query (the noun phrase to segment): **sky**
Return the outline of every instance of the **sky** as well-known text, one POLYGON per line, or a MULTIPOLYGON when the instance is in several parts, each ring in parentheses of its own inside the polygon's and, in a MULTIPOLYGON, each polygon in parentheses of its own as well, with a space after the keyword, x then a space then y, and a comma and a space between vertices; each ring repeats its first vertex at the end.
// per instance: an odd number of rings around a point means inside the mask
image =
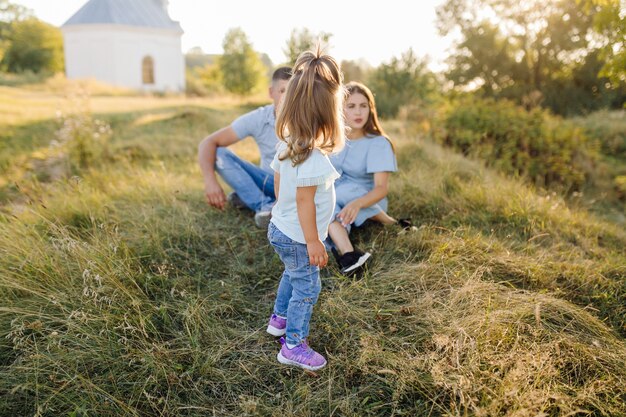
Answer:
MULTIPOLYGON (((244 31, 256 51, 268 54, 275 65, 284 62, 286 58, 283 51, 293 29, 307 28, 314 33, 326 32, 332 34, 329 53, 339 60, 356 60, 363 59, 373 66, 389 61, 412 48, 417 56, 429 58, 429 67, 435 71, 443 68, 443 61, 448 52, 450 41, 438 35, 435 25, 435 8, 444 0, 421 0, 412 2, 411 11, 407 10, 407 0, 318 0, 306 2, 243 0, 169 0, 170 17, 179 22, 185 32, 182 38, 183 52, 199 45, 205 53, 218 54, 223 53, 222 42, 228 30, 237 26, 244 31)), ((32 9, 36 17, 59 27, 74 14, 88 0, 12 0, 12 2, 32 9)))

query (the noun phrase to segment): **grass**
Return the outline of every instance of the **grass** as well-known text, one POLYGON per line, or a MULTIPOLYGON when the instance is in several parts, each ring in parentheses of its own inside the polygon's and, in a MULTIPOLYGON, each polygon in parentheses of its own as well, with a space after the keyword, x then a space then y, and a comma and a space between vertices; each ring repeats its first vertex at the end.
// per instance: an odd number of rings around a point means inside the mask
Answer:
MULTIPOLYGON (((248 103, 189 101, 179 98, 117 97, 118 107, 106 108, 108 97, 90 98, 92 110, 114 130, 104 159, 68 175, 42 181, 34 173, 33 157, 47 158, 45 137, 55 135, 54 106, 47 118, 26 113, 6 117, 0 124, 16 133, 2 152, 4 189, 0 227, 0 416, 193 416, 222 415, 297 416, 465 415, 488 416, 615 416, 626 415, 626 309, 626 232, 615 224, 557 196, 505 178, 428 141, 402 132, 394 122, 386 125, 397 141, 400 172, 393 177, 390 198, 391 215, 412 217, 419 231, 403 235, 396 227, 371 227, 354 231, 355 242, 376 254, 369 272, 362 281, 346 280, 333 267, 323 272, 323 290, 312 321, 311 344, 327 355, 329 367, 314 374, 276 365, 277 342, 264 332, 281 268, 262 231, 254 228, 250 214, 229 209, 224 212, 210 210, 203 201, 201 177, 195 161, 197 141, 249 107, 248 103)), ((248 141, 236 144, 235 152, 254 160, 259 156, 248 141)), ((19 97, 21 89, 5 89, 3 94, 19 97)))
POLYGON ((574 118, 573 122, 584 129, 588 136, 596 141, 598 147, 601 151, 601 158, 594 180, 594 186, 585 188, 586 198, 581 199, 581 203, 591 210, 609 219, 626 225, 626 184, 626 152, 626 110, 601 110, 586 116, 574 118))

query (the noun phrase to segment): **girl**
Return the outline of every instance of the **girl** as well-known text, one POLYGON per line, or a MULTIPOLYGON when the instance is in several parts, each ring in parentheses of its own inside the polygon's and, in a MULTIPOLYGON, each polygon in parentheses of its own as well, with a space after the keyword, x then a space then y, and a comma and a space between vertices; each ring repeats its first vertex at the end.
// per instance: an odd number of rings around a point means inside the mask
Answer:
POLYGON ((282 346, 277 358, 280 363, 316 370, 326 366, 326 359, 308 346, 306 339, 309 333, 309 327, 312 311, 321 289, 319 268, 327 265, 328 257, 324 244, 335 205, 334 180, 340 177, 326 155, 341 148, 344 143, 344 130, 342 107, 345 91, 342 84, 342 77, 338 64, 331 56, 322 55, 318 47, 317 53, 308 51, 300 55, 294 66, 292 77, 288 83, 276 121, 276 132, 281 142, 271 166, 275 173, 275 191, 277 198, 268 229, 268 239, 285 266, 278 289, 274 309, 267 330, 270 334, 278 336, 285 335, 281 340, 282 346))
POLYGON ((378 120, 373 93, 364 85, 357 82, 350 82, 345 86, 348 94, 344 107, 345 120, 349 127, 348 140, 342 152, 330 159, 341 176, 336 185, 337 200, 334 219, 329 228, 329 235, 334 247, 332 249, 343 274, 351 276, 359 273, 371 255, 355 249, 349 238, 350 225, 360 226, 368 219, 385 224, 393 224, 398 222, 386 213, 387 207, 388 180, 391 172, 397 171, 394 146, 383 130, 378 120))

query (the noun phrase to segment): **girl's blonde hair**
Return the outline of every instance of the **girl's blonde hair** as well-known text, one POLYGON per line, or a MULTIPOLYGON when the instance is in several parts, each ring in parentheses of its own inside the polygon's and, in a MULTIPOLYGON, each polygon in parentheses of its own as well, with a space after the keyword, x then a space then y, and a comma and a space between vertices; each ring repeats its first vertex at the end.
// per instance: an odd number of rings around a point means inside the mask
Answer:
POLYGON ((363 95, 367 99, 369 108, 370 110, 368 119, 364 125, 363 130, 366 135, 373 135, 385 137, 391 145, 392 149, 395 154, 395 147, 389 136, 384 131, 380 123, 378 118, 374 96, 370 89, 362 83, 352 81, 345 85, 348 97, 353 94, 357 93, 363 95))
POLYGON ((301 54, 298 58, 293 68, 293 75, 289 81, 278 112, 276 123, 276 133, 279 138, 287 143, 287 150, 279 156, 280 160, 290 158, 294 166, 304 162, 310 155, 313 149, 317 148, 328 154, 341 149, 345 142, 345 132, 343 110, 343 101, 346 95, 342 82, 342 74, 336 60, 328 55, 323 55, 319 47, 316 52, 308 51, 301 54))

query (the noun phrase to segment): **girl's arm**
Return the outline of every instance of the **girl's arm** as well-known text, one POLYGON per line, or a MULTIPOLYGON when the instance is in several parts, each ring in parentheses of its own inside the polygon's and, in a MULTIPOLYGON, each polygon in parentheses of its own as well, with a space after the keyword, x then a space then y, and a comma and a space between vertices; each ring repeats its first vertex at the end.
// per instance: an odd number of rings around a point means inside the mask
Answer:
POLYGON ((316 211, 314 197, 318 186, 309 186, 307 187, 298 187, 296 191, 296 202, 299 221, 304 234, 308 252, 310 265, 316 265, 320 267, 325 267, 329 259, 324 245, 319 238, 316 220, 316 211))
POLYGON ((371 191, 347 204, 341 211, 338 216, 341 220, 343 225, 347 225, 354 222, 361 208, 368 207, 378 202, 387 196, 388 192, 388 182, 390 174, 389 172, 376 172, 374 175, 374 187, 371 191))
POLYGON ((278 172, 274 172, 274 189, 276 200, 278 200, 280 184, 280 175, 278 172))

